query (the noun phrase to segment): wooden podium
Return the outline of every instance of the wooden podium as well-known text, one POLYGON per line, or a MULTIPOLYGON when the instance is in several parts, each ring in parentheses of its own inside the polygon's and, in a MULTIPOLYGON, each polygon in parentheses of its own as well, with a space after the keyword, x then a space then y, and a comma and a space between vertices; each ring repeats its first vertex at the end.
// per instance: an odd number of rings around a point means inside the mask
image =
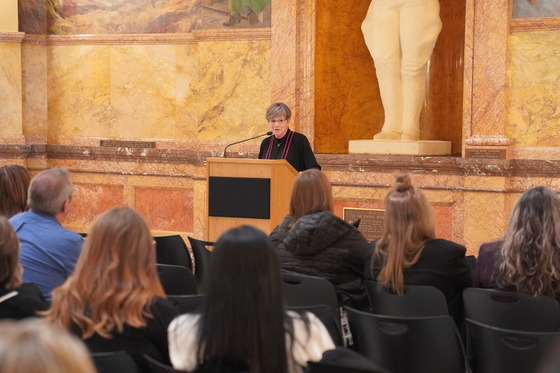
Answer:
POLYGON ((285 215, 289 213, 289 204, 292 186, 294 180, 298 173, 286 160, 243 159, 237 158, 207 158, 207 186, 208 196, 206 241, 216 241, 222 233, 228 229, 246 224, 254 226, 269 234, 281 221, 285 215))

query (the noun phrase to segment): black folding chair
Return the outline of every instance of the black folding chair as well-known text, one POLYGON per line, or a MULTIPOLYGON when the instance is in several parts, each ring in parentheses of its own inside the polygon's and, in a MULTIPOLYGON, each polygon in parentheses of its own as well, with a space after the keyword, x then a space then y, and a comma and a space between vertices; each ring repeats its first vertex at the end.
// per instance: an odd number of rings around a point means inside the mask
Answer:
POLYGON ((176 265, 160 264, 156 264, 159 278, 164 290, 167 295, 182 295, 197 294, 197 284, 193 273, 186 267, 176 265))
POLYGON ((502 328, 523 331, 536 331, 547 332, 560 330, 560 305, 555 299, 547 296, 541 296, 535 297, 522 293, 501 291, 492 289, 472 288, 466 288, 463 292, 463 301, 465 309, 465 316, 475 321, 492 326, 502 328))
POLYGON ((320 305, 298 306, 292 306, 287 309, 298 312, 307 311, 313 313, 325 326, 331 337, 333 341, 336 346, 343 346, 342 336, 340 327, 340 323, 337 316, 329 306, 324 304, 318 304, 320 305))
POLYGON ((560 332, 550 332, 520 331, 495 327, 467 318, 466 322, 468 334, 470 336, 473 355, 472 365, 474 373, 487 373, 536 372, 543 359, 560 339, 560 332))
POLYGON ((356 310, 345 306, 353 341, 352 348, 382 367, 394 373, 464 373, 467 367, 463 346, 453 318, 449 315, 421 317, 402 317, 373 314, 356 310))
POLYGON ((174 367, 162 363, 154 359, 148 355, 144 353, 144 358, 147 362, 149 366, 151 373, 173 373, 184 372, 186 371, 177 370, 173 368, 174 367))
POLYGON ((189 236, 188 239, 189 240, 194 257, 195 268, 194 272, 199 288, 204 286, 204 280, 207 275, 209 268, 211 260, 212 252, 208 248, 213 246, 215 242, 199 240, 189 236))
POLYGON ((335 315, 339 316, 339 305, 338 300, 334 286, 330 281, 320 277, 311 276, 300 274, 283 272, 282 276, 283 280, 283 293, 285 305, 289 308, 295 306, 307 306, 324 304, 331 308, 335 315))
POLYGON ((168 236, 155 236, 154 238, 156 245, 156 249, 157 263, 175 265, 180 265, 185 267, 192 271, 193 267, 191 257, 187 247, 183 239, 180 235, 170 235, 168 236))
POLYGON ((432 286, 414 285, 404 285, 404 294, 400 295, 394 293, 388 288, 380 283, 370 280, 366 280, 366 288, 368 295, 372 312, 376 314, 396 316, 430 316, 449 315, 447 303, 445 296, 440 290, 432 286))

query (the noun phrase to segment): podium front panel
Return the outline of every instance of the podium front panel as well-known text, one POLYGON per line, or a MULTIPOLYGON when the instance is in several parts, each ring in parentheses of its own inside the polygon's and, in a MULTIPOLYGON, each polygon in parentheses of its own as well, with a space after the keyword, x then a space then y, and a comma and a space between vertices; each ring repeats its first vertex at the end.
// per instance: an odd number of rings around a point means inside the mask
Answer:
POLYGON ((266 178, 223 177, 215 177, 209 177, 208 186, 208 193, 209 197, 208 206, 208 216, 221 217, 248 218, 257 219, 270 219, 270 179, 266 178))

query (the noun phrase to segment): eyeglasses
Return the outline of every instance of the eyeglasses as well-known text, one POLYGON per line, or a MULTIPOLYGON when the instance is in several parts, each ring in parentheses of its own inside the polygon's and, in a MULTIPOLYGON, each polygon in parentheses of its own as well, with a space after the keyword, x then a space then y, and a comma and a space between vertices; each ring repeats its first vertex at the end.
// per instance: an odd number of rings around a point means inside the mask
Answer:
POLYGON ((282 123, 286 121, 286 119, 281 119, 283 120, 270 120, 267 122, 274 124, 278 123, 282 123))

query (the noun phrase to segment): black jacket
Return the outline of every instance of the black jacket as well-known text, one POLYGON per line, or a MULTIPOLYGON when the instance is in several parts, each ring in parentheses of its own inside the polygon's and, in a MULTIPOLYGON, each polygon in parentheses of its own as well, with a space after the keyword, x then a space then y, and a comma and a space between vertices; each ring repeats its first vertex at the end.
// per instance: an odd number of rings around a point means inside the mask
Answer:
POLYGON ((360 309, 368 309, 367 295, 364 284, 363 277, 368 242, 355 226, 346 222, 330 212, 326 211, 303 216, 290 228, 290 224, 294 218, 288 214, 278 227, 274 229, 270 236, 273 245, 280 258, 282 269, 308 275, 326 278, 334 285, 338 295, 340 304, 360 309))

